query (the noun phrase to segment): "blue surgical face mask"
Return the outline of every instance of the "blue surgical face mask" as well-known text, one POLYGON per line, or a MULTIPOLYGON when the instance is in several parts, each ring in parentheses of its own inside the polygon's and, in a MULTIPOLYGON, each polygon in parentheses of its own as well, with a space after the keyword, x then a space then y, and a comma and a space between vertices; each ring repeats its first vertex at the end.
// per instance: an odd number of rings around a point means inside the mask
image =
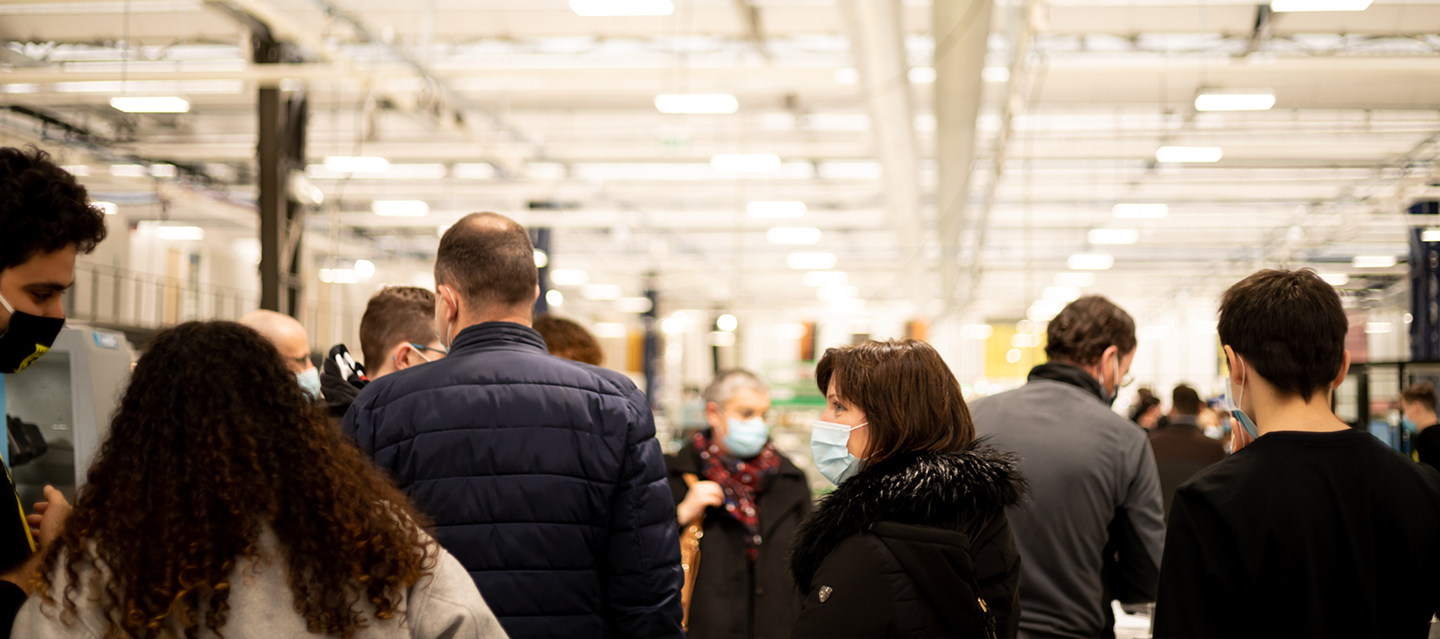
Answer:
POLYGON ((1243 360, 1236 355, 1235 359, 1242 369, 1242 380, 1240 390, 1241 395, 1237 397, 1230 378, 1227 374, 1225 381, 1226 389, 1226 401, 1232 414, 1239 422, 1252 439, 1257 439, 1259 435, 1257 426, 1253 421, 1240 407, 1245 383, 1248 373, 1243 360))
POLYGON ((319 399, 321 396, 321 382, 318 370, 312 367, 304 371, 296 374, 297 380, 303 391, 313 399, 319 399))
POLYGON ((855 426, 819 421, 815 421, 812 428, 812 439, 811 444, 814 461, 819 472, 837 486, 858 473, 863 465, 863 461, 848 452, 848 439, 852 431, 868 425, 868 422, 855 426))
POLYGON ((727 418, 727 433, 723 440, 725 447, 736 457, 743 459, 749 459, 754 457, 762 451, 769 437, 770 428, 760 416, 745 420, 727 418))
POLYGON ((1411 433, 1415 433, 1417 430, 1417 426, 1415 422, 1407 417, 1403 417, 1401 423, 1401 424, 1405 431, 1411 433))

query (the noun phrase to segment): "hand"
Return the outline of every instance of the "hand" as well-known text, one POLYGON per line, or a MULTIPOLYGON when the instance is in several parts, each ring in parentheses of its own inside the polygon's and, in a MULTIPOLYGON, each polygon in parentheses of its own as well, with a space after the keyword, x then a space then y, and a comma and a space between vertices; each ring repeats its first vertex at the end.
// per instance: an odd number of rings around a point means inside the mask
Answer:
POLYGON ((72 509, 62 492, 48 485, 44 489, 44 495, 47 501, 34 504, 34 514, 28 515, 26 519, 31 528, 31 533, 36 539, 41 550, 47 548, 59 535, 72 509))
POLYGON ((700 517, 707 507, 721 507, 725 501, 723 490, 718 483, 711 481, 701 481, 691 486, 686 496, 677 507, 677 518, 679 525, 684 526, 688 525, 700 517))

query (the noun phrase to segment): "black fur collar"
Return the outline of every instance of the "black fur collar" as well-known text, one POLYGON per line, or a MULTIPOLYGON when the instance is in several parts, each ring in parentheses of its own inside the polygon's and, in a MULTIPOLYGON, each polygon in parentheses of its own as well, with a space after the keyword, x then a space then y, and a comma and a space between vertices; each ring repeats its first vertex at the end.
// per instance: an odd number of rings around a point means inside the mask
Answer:
POLYGON ((823 559, 844 540, 880 521, 952 527, 964 527, 989 520, 1024 497, 1029 488, 1018 469, 1018 458, 976 441, 961 451, 950 453, 919 453, 903 455, 880 462, 841 484, 836 490, 821 500, 815 511, 801 523, 790 560, 791 571, 803 592, 808 592, 811 579, 823 559))

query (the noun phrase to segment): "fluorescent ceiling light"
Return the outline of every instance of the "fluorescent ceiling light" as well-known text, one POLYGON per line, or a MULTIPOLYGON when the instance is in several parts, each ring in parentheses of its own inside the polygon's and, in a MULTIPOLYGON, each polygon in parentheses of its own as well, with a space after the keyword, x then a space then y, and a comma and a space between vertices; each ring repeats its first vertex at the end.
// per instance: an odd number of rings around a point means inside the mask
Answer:
POLYGON ((779 170, 781 163, 780 158, 773 154, 720 154, 712 157, 711 162, 712 170, 723 173, 754 173, 773 172, 779 170))
POLYGON ((327 170, 342 173, 383 173, 389 168, 389 161, 382 157, 368 156, 329 156, 324 159, 324 166, 327 170))
POLYGON ((853 286, 821 286, 816 291, 817 298, 823 301, 835 301, 852 299, 857 298, 859 293, 857 288, 853 286))
POLYGON ((962 327, 961 332, 961 339, 981 340, 988 339, 993 333, 993 327, 984 323, 979 325, 967 325, 962 327))
POLYGON ((530 179, 549 180, 558 180, 565 179, 567 175, 567 170, 565 165, 561 163, 549 162, 532 162, 527 164, 525 171, 525 176, 530 179))
POLYGON ((1069 257, 1067 262, 1068 266, 1071 270, 1105 270, 1109 269, 1113 266, 1114 260, 1113 256, 1106 254, 1077 254, 1069 257))
POLYGON ((621 297, 622 293, 621 287, 617 285, 595 284, 585 285, 582 289, 582 296, 587 299, 594 300, 617 300, 621 297))
POLYGON ((87 177, 90 175, 89 166, 85 165, 66 165, 61 167, 65 171, 76 177, 87 177))
POLYGON ((822 234, 820 229, 811 227, 777 227, 769 229, 767 233, 767 239, 774 244, 790 244, 797 245, 818 243, 821 239, 822 234))
POLYGON ((807 213, 807 207, 805 203, 800 201, 753 201, 748 204, 746 209, 748 217, 759 218, 801 218, 807 213))
POLYGON ((1271 109, 1276 101, 1274 94, 1268 91, 1202 91, 1196 98, 1194 104, 1197 111, 1262 111, 1271 109))
POLYGON ((446 178, 447 170, 444 164, 433 163, 435 164, 391 164, 379 177, 385 179, 432 180, 446 178))
POLYGON ((982 69, 982 79, 984 82, 1001 83, 1009 81, 1010 77, 1010 71, 1007 67, 999 66, 988 66, 982 69))
POLYGON ((537 269, 544 268, 548 265, 549 261, 548 254, 542 250, 538 249, 534 249, 534 262, 537 269))
POLYGON ((451 173, 454 178, 459 179, 492 179, 496 177, 497 173, 493 165, 486 163, 461 163, 454 165, 451 173))
POLYGON ((593 328, 594 334, 600 338, 624 338, 627 334, 627 329, 624 324, 616 323, 597 323, 593 328))
POLYGON ((616 300, 615 307, 618 312, 625 313, 645 313, 649 311, 653 308, 653 303, 648 297, 627 297, 616 300))
POLYGON ((1055 286, 1066 287, 1084 288, 1094 285, 1095 281, 1095 277, 1094 273, 1086 272, 1061 272, 1056 274, 1054 280, 1055 286))
POLYGON ((165 164, 154 164, 148 167, 149 174, 153 177, 175 177, 178 173, 177 167, 172 164, 165 164))
POLYGON ((623 17, 646 16, 670 16, 674 11, 673 3, 669 0, 570 0, 569 7, 578 15, 584 17, 623 17))
POLYGON ((922 66, 920 67, 913 67, 908 70, 907 77, 911 83, 922 84, 935 83, 937 75, 934 67, 922 66))
POLYGON ((360 278, 358 273, 353 269, 319 269, 318 276, 321 282, 328 283, 348 284, 357 283, 360 278))
POLYGON ((105 215, 116 215, 118 212, 118 207, 115 203, 104 201, 94 201, 90 204, 95 207, 101 209, 105 215))
POLYGON ((115 97, 110 100, 111 107, 121 111, 131 113, 187 113, 190 108, 190 103, 182 98, 170 96, 172 97, 115 97))
POLYGON ((1139 339, 1144 340, 1161 340, 1166 339, 1168 331, 1165 326, 1144 326, 1137 331, 1139 339))
POLYGON ((564 302, 564 296, 560 290, 548 290, 545 296, 546 303, 550 306, 562 306, 564 302))
POLYGON ((148 175, 148 169, 144 165, 136 164, 114 164, 109 167, 109 171, 112 176, 119 177, 144 177, 148 175))
POLYGON ((738 102, 733 95, 725 94, 664 94, 656 97, 654 101, 655 106, 660 112, 670 114, 726 114, 735 113, 738 108, 738 102))
POLYGON ((837 264, 837 257, 831 253, 791 253, 787 259, 787 263, 790 268, 798 270, 830 270, 837 264))
POLYGON ((1354 256, 1352 264, 1354 268, 1386 268, 1395 266, 1397 262, 1397 258, 1393 256, 1379 255, 1381 256, 1354 256))
POLYGON ((869 179, 879 179, 883 174, 883 167, 879 162, 869 161, 828 161, 820 163, 818 170, 819 177, 828 180, 869 179))
POLYGON ((1119 245, 1128 244, 1135 244, 1138 240, 1139 234, 1137 230, 1131 229, 1093 229, 1088 234, 1088 239, 1091 244, 1115 244, 1119 245))
POLYGON ((1440 227, 1430 227, 1424 229, 1421 234, 1421 242, 1440 242, 1440 227))
POLYGON ((1203 163, 1218 162, 1223 156, 1223 150, 1218 147, 1197 147, 1163 146, 1156 151, 1156 161, 1164 163, 1203 163))
POLYGON ((416 217, 428 214, 429 208, 426 202, 418 200, 377 200, 372 203, 372 210, 376 215, 390 217, 416 217))
POLYGON ((1311 12, 1334 11, 1363 11, 1371 5, 1371 0, 1273 0, 1270 5, 1273 12, 1311 12))
POLYGON ((806 273, 803 277, 803 283, 807 286, 815 287, 826 286, 836 286, 848 284, 848 277, 845 272, 835 271, 812 271, 806 273))
POLYGON ((726 347, 733 346, 736 342, 736 336, 734 333, 725 331, 713 331, 707 335, 707 340, 710 345, 720 347, 726 347))
POLYGON ((1325 282, 1333 286, 1343 286, 1348 284, 1350 278, 1347 274, 1341 273, 1322 273, 1318 276, 1325 282))
POLYGON ((549 271, 549 279, 552 284, 562 286, 583 286, 589 282, 589 276, 587 272, 583 270, 571 269, 557 269, 549 271))
POLYGON ((730 314, 723 314, 716 319, 716 327, 721 331, 730 332, 736 330, 738 327, 738 318, 730 314))
POLYGON ((858 84, 860 78, 857 70, 853 68, 839 68, 834 71, 833 78, 836 83, 848 85, 858 84))
POLYGON ((203 240, 204 236, 204 230, 196 226, 160 226, 156 228, 156 234, 160 239, 169 240, 183 240, 196 241, 203 240))
POLYGON ((1390 333, 1393 329, 1391 322, 1367 322, 1365 326, 1365 333, 1370 334, 1390 333))
POLYGON ((1114 205, 1112 212, 1114 217, 1124 219, 1162 219, 1168 215, 1168 204, 1143 204, 1123 203, 1114 205))
POLYGON ((369 260, 359 259, 354 264, 353 269, 361 278, 368 278, 374 275, 376 271, 375 265, 369 260))

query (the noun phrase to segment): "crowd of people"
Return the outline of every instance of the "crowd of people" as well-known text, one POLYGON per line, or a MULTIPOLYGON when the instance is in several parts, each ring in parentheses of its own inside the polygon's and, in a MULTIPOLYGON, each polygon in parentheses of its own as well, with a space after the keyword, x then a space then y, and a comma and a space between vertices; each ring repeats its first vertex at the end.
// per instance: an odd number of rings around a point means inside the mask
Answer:
MULTIPOLYGON (((815 502, 800 467, 773 444, 770 387, 754 372, 723 370, 703 393, 705 428, 687 436, 677 454, 662 455, 649 399, 624 375, 598 366, 604 355, 583 327, 563 319, 531 317, 540 288, 527 231, 503 215, 477 212, 444 232, 434 266, 436 288, 388 287, 372 298, 360 323, 361 362, 339 345, 316 368, 303 327, 288 316, 259 310, 235 322, 192 322, 166 329, 146 345, 73 507, 53 488, 22 522, 31 557, 0 575, 0 631, 19 637, 283 636, 394 637, 763 637, 1114 636, 1111 603, 1154 604, 1154 636, 1426 636, 1440 601, 1440 475, 1423 446, 1419 464, 1334 417, 1330 397, 1348 371, 1347 320, 1336 292, 1312 271, 1263 270, 1232 286, 1221 298, 1218 329, 1228 371, 1231 454, 1200 430, 1201 398, 1191 387, 1175 388, 1168 417, 1144 405, 1149 432, 1112 410, 1138 347, 1131 315, 1100 296, 1070 302, 1047 326, 1047 359, 1020 388, 970 403, 938 351, 918 340, 872 341, 826 350, 814 373, 827 405, 811 429, 812 465, 837 487, 815 502), (698 544, 682 555, 680 530, 698 544)), ((64 320, 60 294, 73 283, 74 260, 105 239, 104 219, 79 184, 38 150, 0 149, 0 331, 0 372, 18 374, 49 349, 64 320)), ((1434 388, 1405 395, 1405 412, 1426 439, 1437 437, 1434 388)))

